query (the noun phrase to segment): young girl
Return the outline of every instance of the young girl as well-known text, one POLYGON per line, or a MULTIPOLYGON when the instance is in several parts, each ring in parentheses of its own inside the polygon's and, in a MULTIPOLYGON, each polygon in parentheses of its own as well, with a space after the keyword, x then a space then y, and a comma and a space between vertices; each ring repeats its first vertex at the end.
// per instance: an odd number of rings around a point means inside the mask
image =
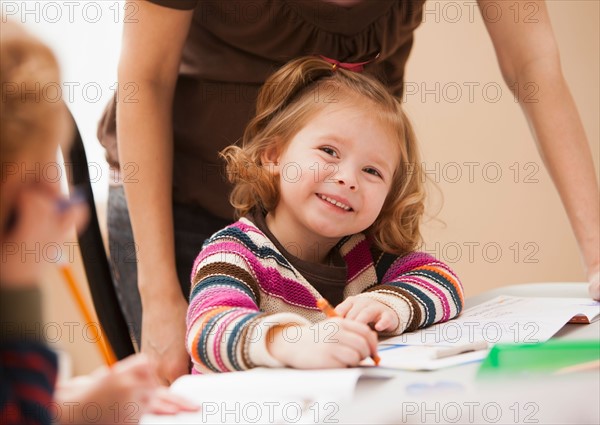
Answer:
POLYGON ((196 373, 235 371, 260 366, 274 367, 321 368, 354 366, 376 351, 377 335, 396 335, 456 317, 464 304, 461 284, 450 268, 429 255, 414 251, 420 241, 419 223, 424 209, 423 174, 413 130, 398 101, 374 78, 348 69, 335 61, 306 56, 288 63, 267 81, 258 98, 256 115, 245 131, 241 147, 232 146, 223 151, 230 179, 235 185, 230 199, 241 219, 210 237, 194 263, 188 316, 187 345, 196 373), (331 303, 340 317, 328 318, 315 305, 323 297, 331 303))

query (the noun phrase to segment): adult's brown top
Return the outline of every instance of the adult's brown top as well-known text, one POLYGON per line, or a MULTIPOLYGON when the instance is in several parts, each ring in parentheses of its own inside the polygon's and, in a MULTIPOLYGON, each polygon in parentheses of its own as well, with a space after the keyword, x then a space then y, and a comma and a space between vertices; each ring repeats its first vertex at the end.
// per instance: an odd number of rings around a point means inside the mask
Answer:
MULTIPOLYGON (((149 0, 164 7, 194 10, 193 21, 184 47, 174 99, 173 112, 174 146, 173 202, 199 206, 219 217, 233 220, 233 210, 227 199, 231 188, 224 175, 222 162, 217 152, 240 139, 246 124, 253 115, 258 91, 268 76, 289 60, 301 56, 318 54, 344 62, 361 62, 378 58, 365 67, 365 72, 373 73, 397 96, 402 96, 404 69, 413 41, 413 32, 421 22, 424 0, 364 0, 349 9, 320 0, 219 0, 149 0)), ((106 149, 109 163, 113 168, 119 167, 116 134, 116 104, 114 100, 108 106, 99 126, 98 137, 106 149)), ((144 141, 138 141, 142 149, 144 141)))

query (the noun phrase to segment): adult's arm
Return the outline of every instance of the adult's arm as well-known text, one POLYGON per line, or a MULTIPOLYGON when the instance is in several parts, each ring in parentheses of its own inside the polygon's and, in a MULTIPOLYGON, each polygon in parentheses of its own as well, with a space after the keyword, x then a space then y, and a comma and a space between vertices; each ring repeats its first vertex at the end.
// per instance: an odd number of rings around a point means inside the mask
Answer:
POLYGON ((575 104, 562 72, 559 54, 545 2, 540 0, 519 3, 519 18, 515 20, 515 2, 499 2, 491 0, 478 0, 480 9, 494 46, 504 80, 511 89, 520 88, 516 94, 532 132, 541 156, 558 191, 569 218, 579 246, 590 285, 590 295, 600 300, 598 277, 600 261, 600 204, 598 186, 589 145, 575 104), (486 8, 489 3, 494 3, 494 12, 501 7, 502 18, 498 20, 496 13, 487 15, 486 8), (532 88, 538 90, 532 97, 532 88))
POLYGON ((193 12, 171 9, 145 1, 135 1, 135 21, 124 24, 122 50, 118 71, 120 94, 117 107, 117 129, 120 162, 125 175, 130 170, 136 170, 135 176, 125 176, 124 185, 137 252, 138 281, 143 309, 141 350, 158 362, 158 374, 165 384, 188 372, 189 358, 185 349, 185 317, 187 303, 180 290, 175 263, 172 208, 172 175, 173 163, 172 106, 182 51, 189 29, 193 12), (128 100, 127 95, 133 93, 129 84, 135 84, 136 94, 128 100))

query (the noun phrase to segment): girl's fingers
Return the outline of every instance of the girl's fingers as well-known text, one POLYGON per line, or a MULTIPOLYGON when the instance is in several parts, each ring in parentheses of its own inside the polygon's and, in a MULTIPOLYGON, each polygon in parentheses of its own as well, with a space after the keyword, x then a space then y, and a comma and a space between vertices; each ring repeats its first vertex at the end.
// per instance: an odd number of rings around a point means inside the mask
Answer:
POLYGON ((375 324, 375 330, 379 332, 386 331, 391 331, 393 326, 393 319, 390 314, 384 313, 375 324))
POLYGON ((351 347, 343 345, 338 345, 333 349, 332 356, 339 363, 339 367, 355 366, 359 364, 362 358, 359 352, 355 349, 351 347))
POLYGON ((353 304, 351 300, 349 299, 348 299, 341 303, 337 306, 335 308, 336 313, 342 317, 345 317, 352 308, 353 304))
POLYGON ((360 315, 363 310, 359 305, 351 305, 350 309, 349 309, 343 317, 347 319, 356 321, 358 316, 360 315))
POLYGON ((351 320, 344 320, 340 322, 343 327, 347 330, 358 334, 366 340, 371 350, 370 350, 372 354, 376 353, 377 349, 377 334, 366 324, 351 320))
POLYGON ((381 316, 381 312, 379 309, 372 307, 367 307, 358 313, 354 319, 357 321, 368 325, 368 324, 377 322, 381 316))
POLYGON ((371 351, 371 348, 366 338, 359 334, 351 332, 345 331, 341 331, 337 337, 339 346, 345 346, 351 348, 356 351, 359 355, 361 359, 368 357, 371 351))

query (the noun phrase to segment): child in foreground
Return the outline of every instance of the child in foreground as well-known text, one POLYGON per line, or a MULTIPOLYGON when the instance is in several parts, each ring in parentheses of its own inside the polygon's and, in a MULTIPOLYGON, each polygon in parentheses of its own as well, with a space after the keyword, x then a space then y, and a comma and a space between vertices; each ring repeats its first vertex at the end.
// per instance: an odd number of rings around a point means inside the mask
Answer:
POLYGON ((369 355, 376 355, 377 336, 392 336, 457 317, 463 306, 463 292, 459 280, 449 267, 427 254, 414 251, 421 241, 419 225, 424 209, 424 181, 414 132, 398 101, 374 78, 344 68, 328 60, 309 57, 292 61, 276 72, 265 84, 258 98, 256 115, 245 130, 241 146, 231 146, 223 151, 230 180, 234 183, 231 201, 241 219, 208 238, 195 262, 191 275, 192 285, 187 320, 187 347, 194 365, 194 373, 226 372, 256 367, 330 368, 356 366, 369 355), (331 303, 339 317, 328 318, 316 305, 322 297, 331 303))
POLYGON ((145 355, 135 355, 118 362, 110 368, 100 368, 91 374, 61 383, 54 393, 57 371, 57 356, 46 344, 43 330, 40 283, 55 264, 44 256, 34 254, 50 245, 62 245, 74 226, 81 231, 88 217, 85 205, 69 205, 60 193, 59 184, 54 177, 39 171, 55 165, 58 146, 66 150, 73 135, 72 122, 65 104, 45 89, 60 82, 58 63, 50 49, 12 22, 2 19, 0 43, 2 101, 0 105, 0 156, 1 160, 0 235, 2 262, 0 269, 0 417, 1 424, 28 424, 137 423, 144 412, 167 413, 197 409, 159 386, 154 367, 145 355), (19 247, 17 253, 9 248, 19 247))

